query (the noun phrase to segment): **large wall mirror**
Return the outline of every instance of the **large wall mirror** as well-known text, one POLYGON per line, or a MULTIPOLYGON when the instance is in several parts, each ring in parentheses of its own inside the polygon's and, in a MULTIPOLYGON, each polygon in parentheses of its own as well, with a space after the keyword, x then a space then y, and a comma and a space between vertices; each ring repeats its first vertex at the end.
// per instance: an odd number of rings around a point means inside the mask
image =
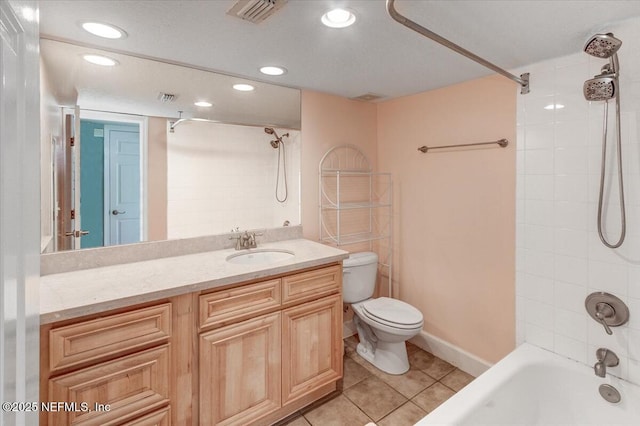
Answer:
POLYGON ((43 251, 47 252, 226 233, 239 226, 242 230, 300 224, 300 95, 298 90, 144 58, 109 52, 55 40, 41 39, 42 130, 43 140, 42 173, 42 208, 43 251), (88 54, 107 56, 116 63, 111 66, 101 66, 84 60, 88 54), (251 85, 252 91, 239 91, 232 87, 239 83, 251 85), (195 102, 209 102, 212 106, 196 106, 195 102))

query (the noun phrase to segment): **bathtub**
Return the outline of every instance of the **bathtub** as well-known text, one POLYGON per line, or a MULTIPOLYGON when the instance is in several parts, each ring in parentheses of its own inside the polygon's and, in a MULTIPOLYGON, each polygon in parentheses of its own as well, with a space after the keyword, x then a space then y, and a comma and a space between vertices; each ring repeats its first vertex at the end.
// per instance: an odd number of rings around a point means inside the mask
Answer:
POLYGON ((606 378, 596 377, 592 369, 582 364, 525 343, 496 364, 420 421, 415 425, 576 425, 640 425, 640 387, 607 374, 606 378), (616 404, 608 403, 599 395, 598 388, 603 382, 615 386, 621 395, 621 401, 616 404))

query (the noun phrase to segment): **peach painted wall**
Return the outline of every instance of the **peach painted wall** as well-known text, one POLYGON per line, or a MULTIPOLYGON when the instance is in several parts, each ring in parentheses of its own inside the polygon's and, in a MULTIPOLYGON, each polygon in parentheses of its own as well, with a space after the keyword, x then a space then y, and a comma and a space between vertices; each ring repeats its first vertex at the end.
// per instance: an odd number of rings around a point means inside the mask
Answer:
POLYGON ((302 137, 301 144, 301 186, 303 190, 301 196, 301 215, 304 237, 311 240, 319 239, 318 226, 318 169, 319 163, 324 154, 331 148, 338 145, 351 144, 358 146, 367 156, 374 169, 377 161, 376 134, 376 114, 377 108, 375 104, 352 100, 342 97, 310 91, 303 90, 301 98, 302 137))
POLYGON ((160 117, 148 117, 148 167, 147 171, 148 189, 148 240, 151 241, 163 240, 167 239, 167 119, 160 117))
MULTIPOLYGON (((496 362, 514 348, 515 340, 515 150, 517 85, 501 77, 493 76, 432 91, 379 103, 377 122, 378 170, 392 173, 394 182, 394 252, 396 297, 411 303, 423 313, 425 320, 424 330, 489 362, 496 362), (506 137, 511 143, 506 149, 495 146, 465 149, 441 150, 422 154, 416 149, 423 145, 433 146, 496 140, 506 137)), ((306 227, 314 222, 303 221, 306 227)))

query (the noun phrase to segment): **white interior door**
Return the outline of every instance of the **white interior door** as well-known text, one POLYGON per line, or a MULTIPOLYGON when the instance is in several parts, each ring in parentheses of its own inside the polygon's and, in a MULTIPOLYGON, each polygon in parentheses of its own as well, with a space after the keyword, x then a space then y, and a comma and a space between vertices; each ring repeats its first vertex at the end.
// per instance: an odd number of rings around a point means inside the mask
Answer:
POLYGON ((38 421, 38 412, 29 402, 38 401, 39 365, 39 342, 40 180, 39 76, 37 3, 33 1, 1 0, 0 5, 0 399, 4 402, 23 402, 30 409, 14 410, 8 409, 0 412, 0 425, 35 425, 38 421))
POLYGON ((105 245, 112 245, 133 243, 142 241, 141 216, 141 202, 140 133, 138 129, 131 126, 105 125, 104 131, 105 151, 105 156, 108 160, 108 166, 104 167, 108 175, 104 182, 109 184, 105 192, 105 205, 107 209, 105 216, 105 238, 105 245))

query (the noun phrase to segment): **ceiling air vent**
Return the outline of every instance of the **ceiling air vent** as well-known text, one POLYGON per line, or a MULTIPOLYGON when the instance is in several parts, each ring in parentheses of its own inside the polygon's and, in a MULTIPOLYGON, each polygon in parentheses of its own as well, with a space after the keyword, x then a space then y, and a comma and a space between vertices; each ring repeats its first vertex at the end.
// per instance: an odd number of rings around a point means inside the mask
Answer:
POLYGON ((239 0, 228 10, 227 14, 255 23, 261 22, 273 14, 285 4, 289 0, 239 0))
POLYGON ((177 97, 177 95, 168 93, 160 92, 157 99, 164 103, 166 103, 173 102, 177 97))
POLYGON ((385 96, 371 93, 368 93, 363 95, 356 97, 351 98, 351 99, 369 102, 375 101, 380 99, 384 97, 385 96))

